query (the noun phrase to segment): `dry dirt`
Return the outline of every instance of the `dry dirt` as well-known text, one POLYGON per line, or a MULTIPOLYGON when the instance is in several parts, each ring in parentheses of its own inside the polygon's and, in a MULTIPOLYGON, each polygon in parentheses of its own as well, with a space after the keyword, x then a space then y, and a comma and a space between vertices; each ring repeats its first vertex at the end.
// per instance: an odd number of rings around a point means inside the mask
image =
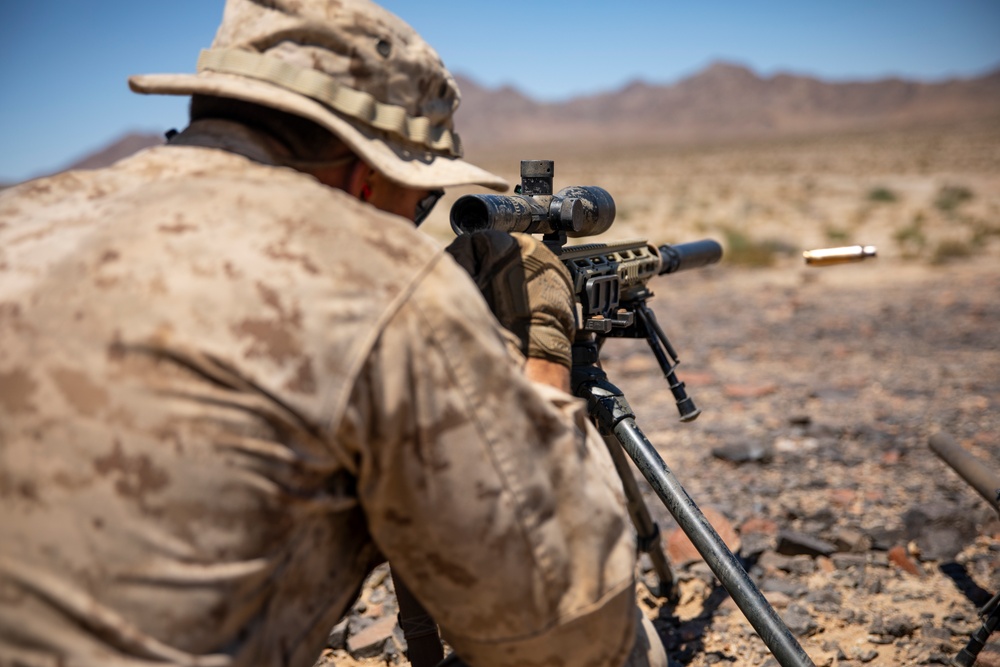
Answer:
MULTIPOLYGON (((691 424, 679 424, 670 394, 647 347, 640 341, 609 341, 605 348, 605 370, 627 394, 642 428, 698 505, 718 515, 753 578, 817 665, 945 665, 979 625, 975 609, 1000 588, 1000 522, 987 504, 927 449, 928 436, 944 431, 1000 477, 1000 126, 974 126, 955 129, 755 144, 633 151, 616 155, 519 156, 556 158, 556 188, 572 184, 602 185, 619 203, 619 220, 602 241, 642 236, 663 244, 713 237, 725 245, 728 258, 714 267, 655 279, 653 308, 682 360, 678 373, 704 414, 691 424), (858 243, 877 245, 880 257, 863 263, 819 269, 804 266, 801 249, 858 243)), ((774 659, 702 563, 687 561, 676 543, 670 552, 680 581, 681 603, 668 605, 640 585, 640 599, 675 661, 690 665, 763 665, 774 659)), ((347 634, 395 611, 384 571, 366 587, 347 634)), ((406 663, 390 643, 373 658, 351 658, 347 648, 330 649, 322 662, 341 665, 406 663)), ((667 535, 677 526, 647 488, 646 501, 667 535)), ((447 241, 447 201, 429 223, 429 232, 447 241)), ((517 158, 486 158, 516 182, 517 158)), ((652 584, 652 574, 644 569, 639 579, 652 584)))

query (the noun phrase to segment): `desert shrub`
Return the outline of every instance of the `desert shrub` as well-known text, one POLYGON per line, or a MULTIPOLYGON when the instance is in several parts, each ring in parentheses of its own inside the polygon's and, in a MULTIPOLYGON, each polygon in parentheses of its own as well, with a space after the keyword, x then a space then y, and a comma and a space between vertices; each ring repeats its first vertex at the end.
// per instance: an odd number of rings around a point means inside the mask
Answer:
POLYGON ((729 263, 750 267, 766 267, 773 266, 778 256, 792 254, 796 250, 785 242, 771 239, 767 240, 754 240, 742 232, 732 228, 726 227, 721 230, 725 238, 725 247, 724 260, 729 263))
POLYGON ((973 192, 969 188, 962 186, 946 185, 940 188, 935 199, 934 204, 936 208, 944 213, 952 213, 958 209, 962 204, 974 198, 973 192))
POLYGON ((898 201, 898 195, 887 187, 879 186, 870 190, 867 196, 868 201, 878 203, 892 203, 898 201))
POLYGON ((893 237, 900 249, 901 254, 905 257, 912 258, 917 256, 923 251, 927 244, 927 240, 923 230, 924 217, 922 213, 918 213, 912 220, 910 224, 895 231, 893 237))
POLYGON ((972 255, 973 251, 971 245, 967 242, 955 239, 949 239, 940 241, 935 250, 932 257, 933 264, 943 264, 953 260, 963 259, 972 255))
POLYGON ((1000 237, 1000 225, 992 224, 985 220, 974 218, 970 218, 966 221, 973 233, 972 240, 973 245, 980 246, 986 243, 992 237, 1000 237))
POLYGON ((850 232, 841 228, 829 227, 824 230, 826 238, 830 241, 836 243, 842 243, 846 244, 850 238, 850 232))

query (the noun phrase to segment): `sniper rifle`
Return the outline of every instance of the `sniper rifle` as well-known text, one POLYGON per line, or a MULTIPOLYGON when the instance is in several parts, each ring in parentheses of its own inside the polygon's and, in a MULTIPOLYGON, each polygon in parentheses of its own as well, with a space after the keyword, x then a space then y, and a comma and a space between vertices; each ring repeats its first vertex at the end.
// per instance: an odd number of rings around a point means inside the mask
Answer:
POLYGON ((653 277, 713 264, 721 258, 723 248, 712 239, 658 247, 645 240, 567 246, 567 239, 601 234, 610 228, 617 213, 612 196, 597 186, 572 186, 553 193, 554 162, 546 160, 521 161, 521 181, 513 196, 481 194, 460 197, 451 208, 451 226, 458 235, 487 229, 540 235, 569 271, 573 281, 579 326, 573 348, 572 393, 587 401, 590 416, 608 446, 627 495, 630 514, 639 536, 640 547, 649 554, 660 581, 660 592, 671 597, 675 594, 674 579, 660 542, 658 529, 651 517, 622 451, 627 453, 782 667, 814 665, 800 645, 637 425, 636 416, 621 390, 610 382, 600 363, 600 351, 608 338, 638 338, 646 340, 665 377, 683 422, 693 421, 700 413, 676 374, 678 356, 646 302, 654 296, 648 285, 653 277))

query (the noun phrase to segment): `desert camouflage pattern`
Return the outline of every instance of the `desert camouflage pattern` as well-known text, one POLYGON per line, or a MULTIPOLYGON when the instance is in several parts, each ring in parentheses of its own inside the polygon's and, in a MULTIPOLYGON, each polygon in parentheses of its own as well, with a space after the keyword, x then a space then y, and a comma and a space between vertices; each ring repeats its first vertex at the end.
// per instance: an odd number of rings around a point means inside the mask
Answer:
POLYGON ((410 26, 389 11, 367 0, 226 0, 221 24, 210 48, 201 51, 194 74, 139 74, 129 77, 129 88, 142 94, 208 95, 254 103, 311 120, 340 138, 358 156, 393 182, 420 189, 476 184, 503 191, 509 187, 506 180, 460 159, 463 153, 460 139, 454 131, 454 113, 461 102, 458 86, 436 52, 410 26))
POLYGON ((476 666, 622 665, 636 625, 633 580, 635 545, 620 485, 604 445, 586 421, 581 401, 525 380, 476 287, 444 251, 402 219, 387 215, 298 173, 212 148, 165 146, 148 150, 103 171, 66 173, 14 187, 0 194, 0 665, 78 667, 313 665, 331 628, 350 606, 371 566, 385 557, 436 619, 451 645, 476 666))
POLYGON ((406 22, 380 6, 367 0, 228 0, 220 27, 212 44, 212 49, 237 49, 269 55, 334 77, 339 84, 368 93, 381 102, 401 107, 411 116, 428 118, 432 125, 453 128, 452 114, 461 102, 458 86, 436 52, 406 22), (310 41, 303 44, 300 35, 310 35, 310 41))

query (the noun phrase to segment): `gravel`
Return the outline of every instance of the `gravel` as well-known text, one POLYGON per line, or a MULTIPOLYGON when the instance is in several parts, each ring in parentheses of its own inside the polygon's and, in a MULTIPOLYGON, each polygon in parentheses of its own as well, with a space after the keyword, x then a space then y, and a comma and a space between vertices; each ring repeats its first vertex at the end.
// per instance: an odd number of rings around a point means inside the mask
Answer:
MULTIPOLYGON (((746 570, 817 665, 946 665, 980 625, 976 609, 1000 588, 1000 521, 990 507, 926 447, 929 435, 944 431, 1000 477, 1000 277, 995 256, 940 266, 880 260, 823 270, 790 265, 760 270, 714 267, 655 280, 652 307, 683 361, 676 372, 703 413, 694 423, 678 423, 669 390, 643 341, 612 340, 604 348, 605 370, 628 397, 643 430, 696 503, 711 510, 719 532, 733 533, 746 570)), ((640 559, 639 601, 661 635, 672 661, 691 666, 778 664, 703 561, 673 565, 681 600, 675 605, 651 594, 657 581, 646 557, 640 559)), ((348 655, 355 621, 335 631, 321 664, 354 665, 405 664, 405 641, 383 625, 371 633, 384 642, 378 656, 348 655)), ((350 618, 378 620, 396 614, 391 578, 377 572, 366 586, 350 618)), ((640 477, 646 503, 668 540, 678 526, 640 477)), ((979 663, 990 664, 1000 652, 996 634, 979 663)))

